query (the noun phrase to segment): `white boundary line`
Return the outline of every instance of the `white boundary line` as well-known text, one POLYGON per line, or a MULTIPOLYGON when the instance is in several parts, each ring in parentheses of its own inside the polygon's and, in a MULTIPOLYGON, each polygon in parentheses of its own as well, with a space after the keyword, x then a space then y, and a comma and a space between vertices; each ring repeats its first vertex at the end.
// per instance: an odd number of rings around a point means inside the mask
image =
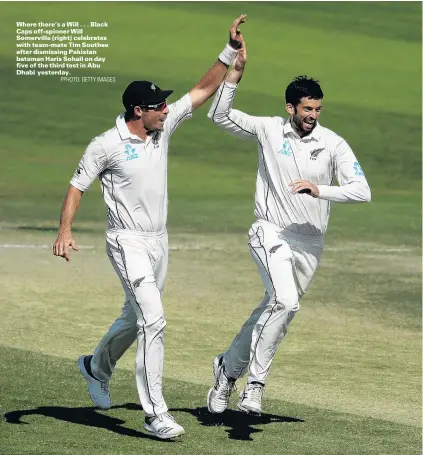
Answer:
MULTIPOLYGON (((7 249, 52 249, 53 245, 41 244, 0 244, 0 248, 7 249)), ((94 246, 88 246, 90 245, 86 246, 78 246, 78 248, 85 249, 94 249, 94 246)))

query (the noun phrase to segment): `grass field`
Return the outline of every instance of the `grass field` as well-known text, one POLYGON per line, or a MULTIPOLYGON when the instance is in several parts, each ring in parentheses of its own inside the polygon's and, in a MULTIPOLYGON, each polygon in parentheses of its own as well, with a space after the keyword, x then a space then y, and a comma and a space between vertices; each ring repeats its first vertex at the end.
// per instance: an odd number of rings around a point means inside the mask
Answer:
POLYGON ((0 425, 0 455, 125 454, 129 452, 183 454, 251 454, 261 452, 302 455, 421 454, 421 4, 416 2, 205 2, 93 3, 1 3, 0 136, 2 164, 0 186, 0 302, 2 310, 0 321, 0 408, 4 418, 0 425), (166 315, 165 395, 172 412, 188 432, 180 442, 160 443, 144 433, 134 380, 134 347, 122 359, 111 384, 114 407, 106 413, 93 408, 76 367, 75 358, 91 351, 120 310, 122 291, 104 252, 105 211, 97 183, 84 197, 75 225, 75 236, 81 248, 69 265, 51 255, 62 198, 77 163, 91 137, 111 127, 120 108, 120 93, 131 79, 152 79, 162 88, 175 88, 175 99, 187 92, 216 58, 224 44, 231 21, 242 12, 250 15, 244 30, 249 52, 248 67, 237 94, 236 107, 254 115, 282 115, 284 88, 296 74, 309 74, 321 80, 325 94, 322 124, 343 135, 357 154, 373 191, 371 205, 333 205, 323 261, 283 344, 276 355, 265 393, 265 413, 259 418, 244 416, 233 410, 218 417, 207 414, 204 401, 212 379, 211 367, 214 356, 225 348, 261 297, 262 285, 246 248, 246 233, 253 218, 253 201, 257 156, 254 146, 223 134, 206 119, 209 102, 173 136, 169 161, 169 207, 170 265, 164 300, 166 315), (64 84, 49 78, 15 77, 15 25, 17 21, 109 21, 107 60, 99 75, 116 76, 117 84, 64 84))

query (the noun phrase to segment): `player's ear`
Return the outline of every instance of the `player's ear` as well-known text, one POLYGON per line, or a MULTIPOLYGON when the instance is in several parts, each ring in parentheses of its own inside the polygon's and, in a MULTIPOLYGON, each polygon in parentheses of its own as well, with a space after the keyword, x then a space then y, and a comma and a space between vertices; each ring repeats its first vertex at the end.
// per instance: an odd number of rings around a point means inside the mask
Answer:
POLYGON ((289 115, 295 115, 296 111, 294 106, 290 103, 287 103, 286 106, 286 111, 287 111, 289 115))
POLYGON ((134 116, 137 118, 141 118, 142 116, 143 111, 142 110, 140 106, 136 106, 133 108, 134 116))

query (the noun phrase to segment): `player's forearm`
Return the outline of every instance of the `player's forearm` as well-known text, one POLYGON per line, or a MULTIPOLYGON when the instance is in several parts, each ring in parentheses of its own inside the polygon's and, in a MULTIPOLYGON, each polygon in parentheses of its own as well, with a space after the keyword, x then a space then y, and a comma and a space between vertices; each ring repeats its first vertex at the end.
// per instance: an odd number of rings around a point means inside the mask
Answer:
POLYGON ((219 125, 227 119, 232 108, 232 105, 235 94, 236 88, 236 84, 225 82, 220 85, 220 87, 209 110, 208 114, 208 118, 212 120, 215 123, 219 125))
POLYGON ((75 186, 70 185, 63 202, 60 219, 59 234, 71 231, 72 224, 76 214, 83 192, 74 187, 75 186))
POLYGON ((235 58, 237 54, 237 50, 233 49, 231 46, 227 45, 224 50, 219 56, 219 58, 216 62, 203 76, 200 80, 189 93, 190 93, 194 110, 206 102, 216 91, 222 82, 226 74, 228 68, 235 58))
POLYGON ((238 84, 243 76, 244 68, 237 70, 235 68, 231 67, 229 71, 227 73, 225 78, 225 82, 229 82, 231 83, 238 84))
POLYGON ((341 186, 317 185, 319 192, 319 198, 334 202, 347 203, 356 203, 371 202, 371 191, 369 186, 366 182, 356 181, 341 186))
POLYGON ((218 87, 219 87, 225 76, 228 68, 228 66, 223 63, 218 59, 215 64, 203 76, 190 92, 191 98, 197 98, 197 103, 199 102, 203 103, 215 93, 218 87))

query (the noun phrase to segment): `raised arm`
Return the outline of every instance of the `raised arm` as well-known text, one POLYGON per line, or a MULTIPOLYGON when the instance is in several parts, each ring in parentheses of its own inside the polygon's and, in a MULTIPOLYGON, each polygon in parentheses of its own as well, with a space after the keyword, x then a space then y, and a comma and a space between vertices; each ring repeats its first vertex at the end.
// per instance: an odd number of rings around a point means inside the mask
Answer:
POLYGON ((260 132, 263 128, 268 117, 258 117, 249 115, 238 110, 232 109, 232 107, 238 83, 242 77, 246 62, 247 55, 246 44, 241 36, 242 43, 242 47, 239 51, 232 68, 228 72, 223 83, 218 90, 208 113, 208 118, 225 131, 240 138, 249 140, 258 141, 260 132))
POLYGON ((235 59, 231 68, 227 73, 225 78, 225 82, 233 83, 234 84, 238 84, 242 78, 247 59, 247 50, 245 41, 242 35, 240 35, 239 38, 241 45, 239 49, 238 54, 235 59))
POLYGON ((239 49, 242 45, 242 36, 239 28, 240 24, 244 23, 246 19, 247 15, 240 15, 233 23, 229 31, 229 42, 224 49, 216 62, 194 87, 190 91, 189 93, 192 100, 192 110, 196 109, 202 105, 214 94, 224 78, 228 68, 232 63, 237 55, 239 49))

